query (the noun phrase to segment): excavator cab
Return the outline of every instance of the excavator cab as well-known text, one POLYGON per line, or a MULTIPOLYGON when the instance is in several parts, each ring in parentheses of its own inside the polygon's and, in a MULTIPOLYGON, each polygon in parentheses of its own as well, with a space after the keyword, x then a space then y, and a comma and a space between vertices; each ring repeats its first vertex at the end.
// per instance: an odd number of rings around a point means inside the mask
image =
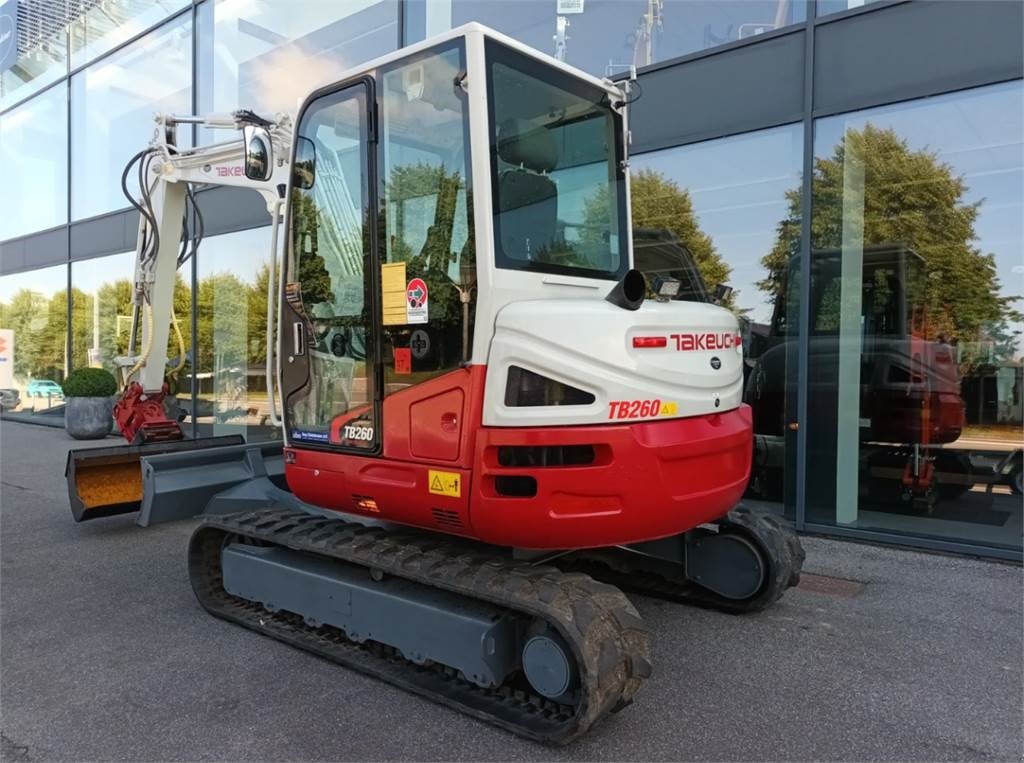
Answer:
MULTIPOLYGON (((611 104, 622 95, 615 88, 562 73, 494 39, 456 36, 315 94, 302 106, 295 139, 308 148, 300 182, 293 176, 282 308, 282 393, 287 440, 297 447, 338 448, 339 452, 380 454, 393 427, 384 420, 384 404, 392 395, 419 398, 412 389, 426 384, 429 398, 438 396, 436 379, 453 372, 461 379, 486 351, 487 334, 478 331, 510 297, 505 282, 520 290, 551 276, 615 282, 629 266, 622 117, 611 104)), ((452 398, 447 423, 419 421, 434 432, 410 434, 413 441, 429 437, 431 444, 412 442, 415 457, 429 456, 435 448, 459 458, 467 391, 462 380, 439 392, 452 398)))

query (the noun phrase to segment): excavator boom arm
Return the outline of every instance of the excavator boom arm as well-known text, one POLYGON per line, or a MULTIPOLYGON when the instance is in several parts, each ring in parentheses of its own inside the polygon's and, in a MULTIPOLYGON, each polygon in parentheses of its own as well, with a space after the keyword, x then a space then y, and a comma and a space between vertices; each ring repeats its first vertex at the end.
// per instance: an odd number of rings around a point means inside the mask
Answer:
MULTIPOLYGON (((167 392, 168 342, 174 329, 180 348, 176 371, 184 365, 184 344, 174 311, 174 293, 178 268, 198 246, 198 237, 182 242, 187 206, 196 187, 217 186, 249 188, 263 195, 275 227, 279 224, 287 182, 292 133, 290 116, 277 114, 272 122, 245 110, 229 116, 190 116, 156 115, 156 132, 148 148, 132 160, 141 162, 139 200, 129 199, 141 213, 137 238, 133 301, 136 317, 142 321, 141 351, 135 354, 134 337, 130 355, 116 360, 122 371, 123 392, 115 408, 115 418, 121 432, 131 443, 182 439, 180 425, 165 414, 163 400, 167 392), (193 148, 178 148, 177 131, 182 125, 241 130, 242 138, 193 148)), ((268 390, 273 393, 271 351, 268 355, 268 390)), ((275 279, 268 285, 268 301, 273 309, 275 279)), ((270 258, 276 263, 276 234, 270 258)), ((268 310, 268 322, 275 311, 268 310)))

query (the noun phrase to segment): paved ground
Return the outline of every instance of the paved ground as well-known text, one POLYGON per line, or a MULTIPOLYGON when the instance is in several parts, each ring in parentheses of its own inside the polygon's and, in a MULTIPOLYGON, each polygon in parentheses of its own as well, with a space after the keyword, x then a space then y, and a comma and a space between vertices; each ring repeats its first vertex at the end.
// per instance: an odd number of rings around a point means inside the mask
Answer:
POLYGON ((1022 756, 1022 571, 1019 567, 811 538, 806 539, 809 572, 863 583, 843 586, 811 576, 769 613, 737 618, 646 599, 636 603, 656 634, 655 673, 633 705, 569 749, 553 750, 531 744, 385 685, 207 616, 193 600, 183 561, 192 521, 141 531, 128 516, 75 525, 68 510, 62 471, 67 441, 61 431, 6 422, 0 424, 0 718, 3 758, 15 760, 783 760, 1020 760, 1022 756))

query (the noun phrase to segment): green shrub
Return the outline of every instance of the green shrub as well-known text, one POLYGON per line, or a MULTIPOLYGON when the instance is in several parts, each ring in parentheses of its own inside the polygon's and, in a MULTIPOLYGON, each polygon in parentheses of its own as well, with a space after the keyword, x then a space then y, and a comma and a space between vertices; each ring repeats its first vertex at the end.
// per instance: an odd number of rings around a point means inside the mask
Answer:
POLYGON ((84 368, 73 371, 62 384, 65 397, 108 397, 117 393, 117 385, 113 375, 107 370, 100 368, 84 368))

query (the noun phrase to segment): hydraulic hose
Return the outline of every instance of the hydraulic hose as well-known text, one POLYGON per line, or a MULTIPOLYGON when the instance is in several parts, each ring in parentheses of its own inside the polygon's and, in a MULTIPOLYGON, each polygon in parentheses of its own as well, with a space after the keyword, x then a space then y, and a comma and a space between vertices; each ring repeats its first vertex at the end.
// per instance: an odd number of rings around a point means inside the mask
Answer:
POLYGON ((186 362, 185 353, 185 345, 184 341, 175 312, 171 310, 171 324, 176 337, 179 353, 179 359, 177 363, 168 373, 170 375, 176 375, 183 369, 186 362))
POLYGON ((127 378, 130 379, 148 360, 152 347, 152 335, 154 327, 152 308, 147 303, 144 307, 146 318, 146 329, 145 334, 146 340, 142 355, 129 372, 127 378))

